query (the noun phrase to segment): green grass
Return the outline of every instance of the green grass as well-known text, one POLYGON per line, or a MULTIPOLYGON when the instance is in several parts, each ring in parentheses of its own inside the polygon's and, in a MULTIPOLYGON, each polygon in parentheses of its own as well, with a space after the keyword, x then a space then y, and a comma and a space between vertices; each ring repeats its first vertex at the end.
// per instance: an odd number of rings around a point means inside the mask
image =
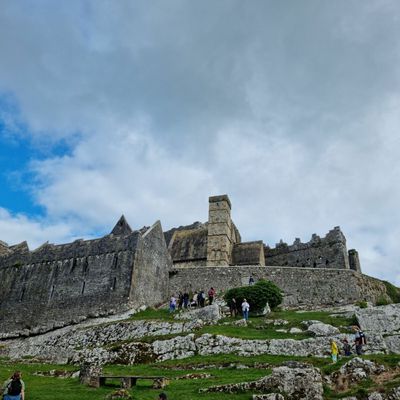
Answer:
MULTIPOLYGON (((308 320, 316 320, 336 326, 344 333, 351 333, 350 326, 354 324, 353 319, 340 316, 332 316, 331 313, 322 311, 308 312, 284 311, 273 311, 268 317, 268 319, 284 319, 290 322, 286 325, 273 326, 275 325, 265 323, 265 317, 250 317, 248 327, 241 327, 234 325, 234 322, 241 318, 234 318, 228 317, 220 320, 218 324, 207 325, 194 332, 198 336, 207 333, 214 335, 222 335, 230 337, 253 340, 287 339, 302 340, 313 336, 307 332, 292 334, 288 332, 278 332, 279 329, 284 329, 288 331, 291 327, 304 328, 301 321, 308 320)), ((173 322, 178 322, 173 318, 176 313, 172 314, 166 309, 148 309, 130 317, 130 320, 155 320, 173 322)), ((166 340, 178 336, 186 335, 184 332, 178 334, 142 337, 140 340, 144 342, 153 342, 156 340, 166 340)), ((125 340, 123 343, 129 343, 138 339, 125 340)), ((122 342, 111 345, 113 348, 122 344, 122 342)))
MULTIPOLYGON (((197 356, 181 360, 170 360, 161 363, 131 366, 111 365, 105 366, 103 371, 107 374, 164 376, 171 380, 165 391, 171 399, 178 400, 224 399, 251 400, 251 392, 234 394, 210 393, 199 393, 199 389, 205 388, 210 386, 256 380, 270 373, 272 366, 281 364, 286 361, 300 361, 307 362, 321 369, 323 373, 330 374, 338 368, 349 359, 342 359, 336 364, 331 364, 330 358, 299 357, 262 355, 251 357, 229 355, 197 356), (212 376, 206 379, 188 380, 180 380, 174 379, 190 373, 206 373, 212 376), (241 364, 250 367, 245 369, 236 369, 229 364, 241 364), (266 368, 254 368, 255 363, 264 364, 266 368), (201 369, 205 365, 213 365, 211 369, 201 369), (172 369, 179 366, 182 370, 172 369), (221 370, 220 366, 227 367, 221 370)), ((58 365, 12 363, 2 358, 0 365, 0 378, 4 380, 11 375, 14 370, 22 370, 27 389, 27 400, 81 400, 104 399, 107 394, 117 389, 119 385, 118 381, 112 382, 105 387, 95 389, 79 384, 78 379, 68 378, 43 377, 32 375, 37 371, 48 371, 52 369, 71 370, 77 370, 76 366, 58 365)), ((325 388, 324 398, 328 400, 335 400, 347 396, 354 395, 381 389, 388 389, 400 385, 400 378, 395 376, 395 379, 380 386, 369 380, 363 382, 344 393, 334 393, 330 388, 325 388)), ((138 380, 137 386, 131 390, 134 399, 155 399, 161 390, 151 389, 152 381, 138 380)), ((390 366, 396 366, 400 359, 400 355, 376 355, 363 357, 390 366)))
MULTIPOLYGON (((255 380, 267 375, 270 371, 251 368, 243 370, 228 369, 230 370, 216 369, 205 371, 212 376, 206 379, 190 380, 179 380, 173 379, 194 371, 182 371, 162 370, 153 365, 141 365, 137 366, 109 366, 105 368, 105 373, 112 374, 135 375, 159 375, 170 378, 170 383, 164 391, 172 398, 177 400, 196 399, 227 399, 233 396, 228 394, 198 394, 200 388, 216 385, 255 380)), ((23 374, 23 379, 26 385, 26 400, 81 400, 104 399, 106 395, 118 388, 118 382, 114 381, 101 388, 90 388, 84 385, 80 385, 78 379, 69 378, 65 379, 50 377, 35 376, 33 372, 53 369, 75 369, 69 366, 34 364, 23 364, 1 363, 0 368, 0 376, 4 381, 16 370, 21 370, 23 374)), ((134 399, 155 399, 160 391, 152 388, 152 381, 138 380, 137 385, 131 391, 134 399)), ((249 393, 235 395, 234 399, 249 399, 249 393)))
POLYGON ((130 316, 129 320, 151 320, 172 321, 177 321, 173 319, 175 314, 176 316, 176 313, 170 313, 168 309, 165 308, 161 309, 157 309, 149 308, 145 310, 137 313, 130 316))
POLYGON ((289 338, 298 340, 308 338, 312 336, 305 332, 296 334, 291 334, 287 332, 277 332, 276 329, 278 327, 269 326, 262 329, 257 328, 257 325, 252 325, 253 319, 250 319, 250 325, 244 328, 232 325, 214 325, 206 326, 198 331, 197 334, 209 333, 216 335, 222 335, 226 336, 239 338, 244 339, 263 340, 272 339, 285 339, 289 338))
POLYGON ((274 319, 286 319, 290 323, 284 327, 302 326, 301 322, 308 320, 317 320, 322 322, 339 328, 343 328, 347 329, 354 325, 354 318, 348 318, 348 317, 332 315, 332 313, 324 311, 316 311, 300 312, 288 310, 282 311, 275 311, 270 314, 267 318, 274 319))
POLYGON ((389 282, 387 281, 383 281, 384 285, 385 285, 388 296, 390 297, 393 303, 400 303, 400 289, 389 282))
POLYGON ((344 392, 336 393, 329 388, 324 385, 324 400, 335 400, 340 399, 344 397, 352 397, 354 396, 361 399, 364 399, 368 397, 368 393, 373 391, 377 389, 377 387, 371 379, 367 379, 358 383, 358 385, 352 387, 348 390, 344 392))

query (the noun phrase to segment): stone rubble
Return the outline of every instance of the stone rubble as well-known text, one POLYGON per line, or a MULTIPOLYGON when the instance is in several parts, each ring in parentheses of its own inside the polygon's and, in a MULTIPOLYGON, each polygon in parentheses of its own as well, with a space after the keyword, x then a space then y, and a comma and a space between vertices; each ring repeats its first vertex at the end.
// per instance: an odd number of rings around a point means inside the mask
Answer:
POLYGON ((271 324, 275 326, 280 325, 285 325, 289 324, 289 321, 281 319, 265 319, 265 324, 271 324))
POLYGON ((219 304, 215 304, 207 306, 196 309, 188 310, 184 310, 176 314, 173 318, 180 320, 201 320, 206 321, 217 322, 222 317, 219 304))
POLYGON ((285 400, 284 396, 278 393, 268 393, 270 394, 265 394, 253 395, 252 399, 255 400, 285 400))
POLYGON ((357 384, 362 381, 385 372, 385 367, 372 361, 360 358, 361 357, 355 357, 350 360, 342 366, 341 366, 339 370, 334 372, 330 377, 334 388, 341 391, 347 390, 350 387, 357 384))
POLYGON ((327 336, 336 335, 340 333, 339 329, 331 325, 320 322, 316 322, 318 323, 313 323, 308 326, 307 331, 315 336, 327 336))

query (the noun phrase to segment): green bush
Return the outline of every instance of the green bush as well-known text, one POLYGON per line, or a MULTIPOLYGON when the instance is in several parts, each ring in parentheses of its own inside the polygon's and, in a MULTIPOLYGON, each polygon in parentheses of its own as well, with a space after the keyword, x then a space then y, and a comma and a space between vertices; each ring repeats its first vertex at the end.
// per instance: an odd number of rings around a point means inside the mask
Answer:
POLYGON ((367 301, 363 300, 364 301, 359 301, 355 304, 362 309, 364 309, 368 307, 368 305, 367 301))
POLYGON ((376 306, 386 305, 390 303, 387 299, 388 298, 381 296, 383 297, 378 298, 376 302, 376 306))
POLYGON ((388 296, 390 297, 393 303, 400 303, 400 289, 395 286, 389 282, 387 281, 383 281, 384 285, 385 285, 388 296))
POLYGON ((228 290, 224 296, 224 299, 229 305, 234 297, 237 303, 238 310, 241 311, 241 303, 245 297, 250 305, 250 313, 258 313, 262 311, 268 302, 272 309, 276 308, 282 301, 282 296, 281 289, 272 282, 264 280, 260 280, 252 286, 247 286, 235 288, 228 290))

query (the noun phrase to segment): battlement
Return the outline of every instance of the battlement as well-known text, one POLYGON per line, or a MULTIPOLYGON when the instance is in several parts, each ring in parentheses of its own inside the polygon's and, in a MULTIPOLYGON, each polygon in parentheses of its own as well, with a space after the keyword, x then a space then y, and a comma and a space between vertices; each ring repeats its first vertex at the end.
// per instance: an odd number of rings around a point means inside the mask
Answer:
POLYGON ((285 254, 301 250, 306 250, 313 247, 319 247, 333 244, 338 243, 346 245, 346 239, 339 226, 336 226, 331 230, 322 238, 313 232, 312 236, 310 241, 302 243, 300 238, 296 238, 291 246, 281 240, 276 244, 275 248, 271 248, 267 245, 265 246, 265 250, 268 254, 270 256, 285 254))
MULTIPOLYGON (((274 249, 267 246, 264 247, 265 261, 265 265, 274 266, 308 267, 311 268, 329 268, 350 269, 349 255, 346 246, 346 238, 338 225, 331 230, 322 238, 314 233, 309 241, 303 244, 299 238, 295 239, 291 246, 281 240, 274 249)), ((351 268, 360 271, 359 263, 355 256, 352 256, 353 264, 357 266, 351 268)))

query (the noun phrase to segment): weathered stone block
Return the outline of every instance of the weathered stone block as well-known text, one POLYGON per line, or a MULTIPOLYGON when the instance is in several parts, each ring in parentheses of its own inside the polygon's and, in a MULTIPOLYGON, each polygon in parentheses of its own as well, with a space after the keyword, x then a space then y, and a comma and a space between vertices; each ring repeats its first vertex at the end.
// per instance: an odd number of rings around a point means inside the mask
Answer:
POLYGON ((229 198, 228 195, 219 195, 217 196, 213 196, 209 197, 209 201, 210 205, 213 204, 227 204, 231 209, 231 203, 229 198))
POLYGON ((231 211, 224 209, 220 210, 209 210, 209 214, 208 221, 210 223, 214 223, 225 222, 227 223, 231 221, 231 217, 230 212, 231 211))
POLYGON ((231 228, 228 223, 223 222, 219 222, 221 223, 217 223, 209 224, 208 229, 208 236, 222 235, 227 236, 222 240, 227 240, 227 238, 230 238, 231 234, 231 228))

